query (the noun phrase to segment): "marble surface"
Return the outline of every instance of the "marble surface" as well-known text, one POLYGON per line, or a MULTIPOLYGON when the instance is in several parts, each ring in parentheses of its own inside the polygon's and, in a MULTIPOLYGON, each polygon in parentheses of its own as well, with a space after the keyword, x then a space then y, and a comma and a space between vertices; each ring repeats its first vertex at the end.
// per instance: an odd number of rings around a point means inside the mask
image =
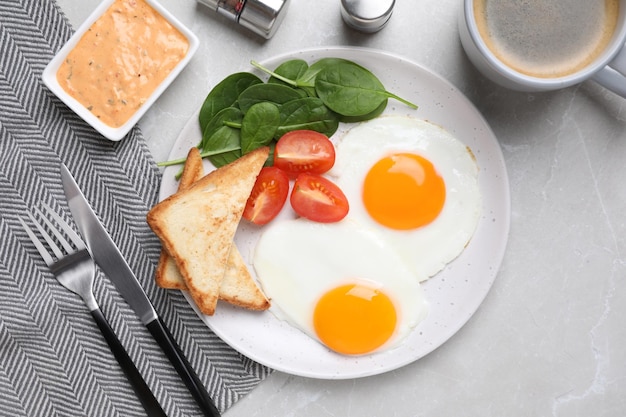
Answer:
MULTIPOLYGON (((552 93, 532 94, 504 90, 483 78, 468 61, 458 39, 457 18, 462 2, 457 0, 398 1, 389 24, 379 33, 364 35, 350 29, 341 21, 339 0, 293 0, 286 17, 275 37, 267 42, 190 0, 161 0, 162 4, 198 35, 202 44, 191 64, 139 122, 157 161, 165 159, 179 132, 214 84, 230 73, 248 68, 250 59, 260 60, 302 48, 340 45, 372 47, 402 55, 446 78, 466 95, 483 114, 497 136, 505 156, 511 188, 512 219, 509 242, 500 273, 480 309, 458 333, 436 351, 406 367, 382 375, 355 380, 327 381, 297 377, 276 372, 224 414, 228 417, 281 416, 564 416, 616 417, 626 415, 626 135, 626 101, 591 82, 552 93)), ((96 0, 57 0, 69 19, 76 28, 96 6, 96 0)))

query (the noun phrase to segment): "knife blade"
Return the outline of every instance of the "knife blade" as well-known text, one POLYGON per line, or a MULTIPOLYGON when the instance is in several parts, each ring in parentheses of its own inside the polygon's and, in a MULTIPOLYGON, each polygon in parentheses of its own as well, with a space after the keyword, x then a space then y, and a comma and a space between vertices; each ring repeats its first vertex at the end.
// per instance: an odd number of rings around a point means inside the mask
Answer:
POLYGON ((61 164, 61 176, 63 187, 68 204, 74 220, 85 241, 88 248, 97 264, 111 280, 119 292, 150 332, 175 368, 205 415, 211 417, 220 417, 219 412, 209 394, 161 318, 156 311, 132 270, 107 231, 100 221, 82 192, 74 178, 65 164, 61 164))

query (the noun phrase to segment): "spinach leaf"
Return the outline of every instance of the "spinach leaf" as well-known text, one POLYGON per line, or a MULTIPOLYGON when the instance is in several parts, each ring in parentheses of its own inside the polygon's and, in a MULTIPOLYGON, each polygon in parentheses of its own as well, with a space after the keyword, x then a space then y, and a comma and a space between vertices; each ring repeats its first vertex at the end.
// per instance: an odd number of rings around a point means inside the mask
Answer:
POLYGON ((344 61, 328 65, 320 70, 315 79, 315 88, 319 98, 333 111, 344 116, 362 116, 373 112, 388 98, 394 98, 414 108, 415 105, 387 91, 375 75, 363 67, 348 61, 344 61))
POLYGON ((241 145, 241 133, 239 128, 230 126, 229 124, 241 124, 243 119, 243 114, 240 109, 233 107, 227 107, 216 114, 209 122, 204 130, 202 140, 198 147, 203 152, 210 152, 214 154, 207 157, 215 167, 219 167, 227 164, 237 159, 242 156, 241 145), (225 152, 218 153, 220 150, 225 152))
POLYGON ((240 129, 233 129, 225 126, 215 131, 209 138, 208 137, 213 152, 218 152, 218 150, 223 150, 223 152, 217 153, 207 156, 211 163, 216 167, 220 167, 228 164, 243 156, 240 147, 240 129), (236 150, 229 151, 225 151, 227 149, 232 149, 237 148, 236 150))
POLYGON ((251 64, 262 71, 270 75, 269 82, 275 83, 279 83, 296 88, 312 89, 313 93, 309 96, 317 96, 314 91, 315 85, 315 80, 318 73, 325 67, 342 62, 352 62, 339 58, 322 58, 314 63, 309 67, 306 61, 298 59, 287 61, 280 65, 273 71, 263 66, 255 61, 251 61, 251 64))
MULTIPOLYGON (((314 87, 316 96, 320 98, 330 109, 341 116, 354 117, 365 120, 367 114, 375 114, 388 98, 393 98, 415 109, 416 105, 386 90, 376 76, 367 69, 351 61, 340 58, 322 58, 311 65, 304 73, 293 79, 274 72, 253 61, 252 65, 292 87, 308 89, 314 87)), ((285 75, 294 75, 286 73, 285 75)))
POLYGON ((237 101, 240 109, 245 113, 255 104, 263 102, 271 102, 279 105, 292 100, 302 97, 302 95, 295 89, 286 85, 276 84, 268 84, 263 83, 259 84, 254 84, 243 91, 239 96, 237 101))
POLYGON ((325 134, 330 137, 337 130, 339 122, 336 115, 327 108, 319 98, 311 97, 308 97, 290 101, 280 106, 280 123, 275 133, 274 137, 277 139, 289 131, 301 129, 308 129, 317 131, 325 134))
POLYGON ((320 71, 327 67, 343 62, 352 62, 341 58, 321 58, 321 59, 313 63, 302 76, 296 79, 298 84, 302 86, 310 87, 314 89, 315 85, 315 81, 317 76, 320 71))
POLYGON ((268 145, 273 139, 280 120, 280 116, 278 106, 270 102, 260 102, 251 106, 244 116, 241 125, 241 150, 243 155, 262 146, 268 145))
MULTIPOLYGON (((274 74, 293 80, 298 80, 305 74, 309 67, 308 63, 301 59, 291 59, 293 60, 288 60, 280 64, 273 72, 274 74)), ((275 83, 285 85, 289 85, 289 84, 273 75, 268 80, 269 83, 275 83)))
POLYGON ((261 79, 255 75, 247 72, 240 72, 229 75, 219 83, 210 91, 202 105, 199 116, 199 124, 203 133, 208 123, 217 113, 225 108, 234 106, 240 94, 251 85, 262 83, 261 79))
POLYGON ((278 66, 273 72, 274 75, 270 76, 268 83, 275 83, 289 86, 293 88, 297 91, 303 93, 303 96, 308 96, 315 97, 316 93, 313 84, 308 85, 304 85, 301 81, 309 69, 308 63, 306 61, 299 59, 294 59, 286 61, 278 66), (280 76, 284 79, 296 80, 297 86, 294 86, 276 77, 280 76))
MULTIPOLYGON (((300 129, 311 129, 332 136, 336 131, 340 122, 353 123, 375 118, 384 111, 391 97, 413 108, 418 106, 386 90, 378 78, 367 69, 354 62, 341 58, 321 58, 309 66, 306 61, 299 59, 286 60, 272 71, 252 60, 251 65, 271 76, 266 84, 255 74, 245 72, 235 73, 225 78, 209 92, 200 110, 199 121, 203 134, 199 147, 203 157, 208 157, 216 167, 232 162, 243 154, 260 146, 269 145, 272 150, 276 140, 289 131, 300 129)), ((183 163, 183 159, 161 164, 183 163)))
POLYGON ((386 107, 388 103, 388 101, 386 98, 375 110, 369 113, 363 115, 357 116, 350 116, 338 115, 339 121, 345 123, 358 123, 364 121, 370 120, 375 118, 382 114, 386 107))

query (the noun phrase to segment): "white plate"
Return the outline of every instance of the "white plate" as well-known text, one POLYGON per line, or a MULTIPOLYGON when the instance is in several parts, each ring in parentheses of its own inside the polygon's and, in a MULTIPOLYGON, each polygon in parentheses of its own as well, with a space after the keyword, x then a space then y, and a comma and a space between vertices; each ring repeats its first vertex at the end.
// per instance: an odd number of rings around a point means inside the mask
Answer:
MULTIPOLYGON (((482 216, 475 234, 465 251, 444 270, 423 284, 430 307, 429 315, 400 346, 390 351, 359 357, 343 356, 330 351, 298 330, 277 319, 269 312, 251 312, 220 304, 214 316, 198 315, 214 332, 237 351, 262 364, 287 373, 314 378, 339 379, 362 377, 381 373, 401 367, 426 355, 444 343, 463 326, 477 309, 488 292, 496 276, 504 253, 509 231, 510 203, 507 173, 499 144, 484 119, 471 103, 453 86, 438 76, 408 60, 388 53, 369 49, 336 47, 332 48, 305 50, 276 57, 262 63, 272 68, 287 59, 298 58, 311 62, 323 57, 340 57, 354 61, 371 70, 382 82, 387 89, 417 104, 420 108, 415 111, 400 103, 391 100, 384 114, 403 114, 428 120, 441 125, 470 147, 475 155, 480 168, 479 181, 483 199, 482 216)), ((170 154, 170 158, 185 157, 190 147, 198 144, 201 138, 197 115, 194 115, 180 134, 170 154)), ((242 221, 235 241, 243 255, 249 261, 260 230, 242 221)), ((161 200, 176 191, 177 184, 173 177, 180 167, 170 167, 165 170, 160 195, 161 200)), ((195 309, 195 304, 185 292, 190 305, 195 309)), ((212 169, 210 164, 205 161, 205 169, 212 169)))
POLYGON ((124 137, 179 74, 189 62, 199 47, 199 40, 192 32, 155 0, 145 0, 149 5, 185 36, 189 43, 189 48, 185 56, 171 71, 167 76, 152 93, 141 107, 121 126, 115 128, 104 123, 77 100, 67 93, 57 80, 56 74, 66 57, 77 44, 90 27, 105 13, 115 0, 104 0, 97 7, 53 58, 44 70, 42 77, 44 84, 73 111, 101 134, 111 141, 119 141, 124 137))

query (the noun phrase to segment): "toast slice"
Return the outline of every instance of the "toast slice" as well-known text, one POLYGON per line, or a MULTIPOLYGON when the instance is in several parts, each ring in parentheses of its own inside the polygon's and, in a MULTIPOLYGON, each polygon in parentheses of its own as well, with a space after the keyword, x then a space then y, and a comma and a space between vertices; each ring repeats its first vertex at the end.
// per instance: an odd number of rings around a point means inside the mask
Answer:
POLYGON ((215 170, 205 176, 186 189, 176 193, 156 205, 148 212, 147 221, 151 228, 160 239, 165 249, 173 258, 193 299, 202 313, 209 315, 214 314, 234 237, 246 203, 256 179, 269 154, 269 148, 263 147, 249 153, 229 164, 215 170))
MULTIPOLYGON (((219 299, 244 308, 254 310, 265 310, 270 307, 270 303, 251 275, 236 245, 232 244, 223 279, 220 286, 219 299)), ((162 249, 155 276, 156 284, 162 288, 188 290, 185 282, 174 260, 165 249, 162 249)), ((179 183, 178 191, 183 191, 203 176, 202 159, 198 148, 191 148, 188 154, 179 183)))
MULTIPOLYGON (((183 279, 174 260, 164 247, 161 252, 155 275, 156 284, 160 287, 170 289, 177 289, 186 290, 187 288, 183 279)), ((202 158, 197 147, 192 147, 188 153, 179 182, 178 191, 182 191, 190 187, 191 185, 202 177, 204 172, 202 162, 202 158)))
POLYGON ((234 305, 248 309, 261 311, 266 310, 270 307, 270 303, 251 275, 240 252, 233 242, 230 252, 224 276, 220 286, 219 299, 234 305))

